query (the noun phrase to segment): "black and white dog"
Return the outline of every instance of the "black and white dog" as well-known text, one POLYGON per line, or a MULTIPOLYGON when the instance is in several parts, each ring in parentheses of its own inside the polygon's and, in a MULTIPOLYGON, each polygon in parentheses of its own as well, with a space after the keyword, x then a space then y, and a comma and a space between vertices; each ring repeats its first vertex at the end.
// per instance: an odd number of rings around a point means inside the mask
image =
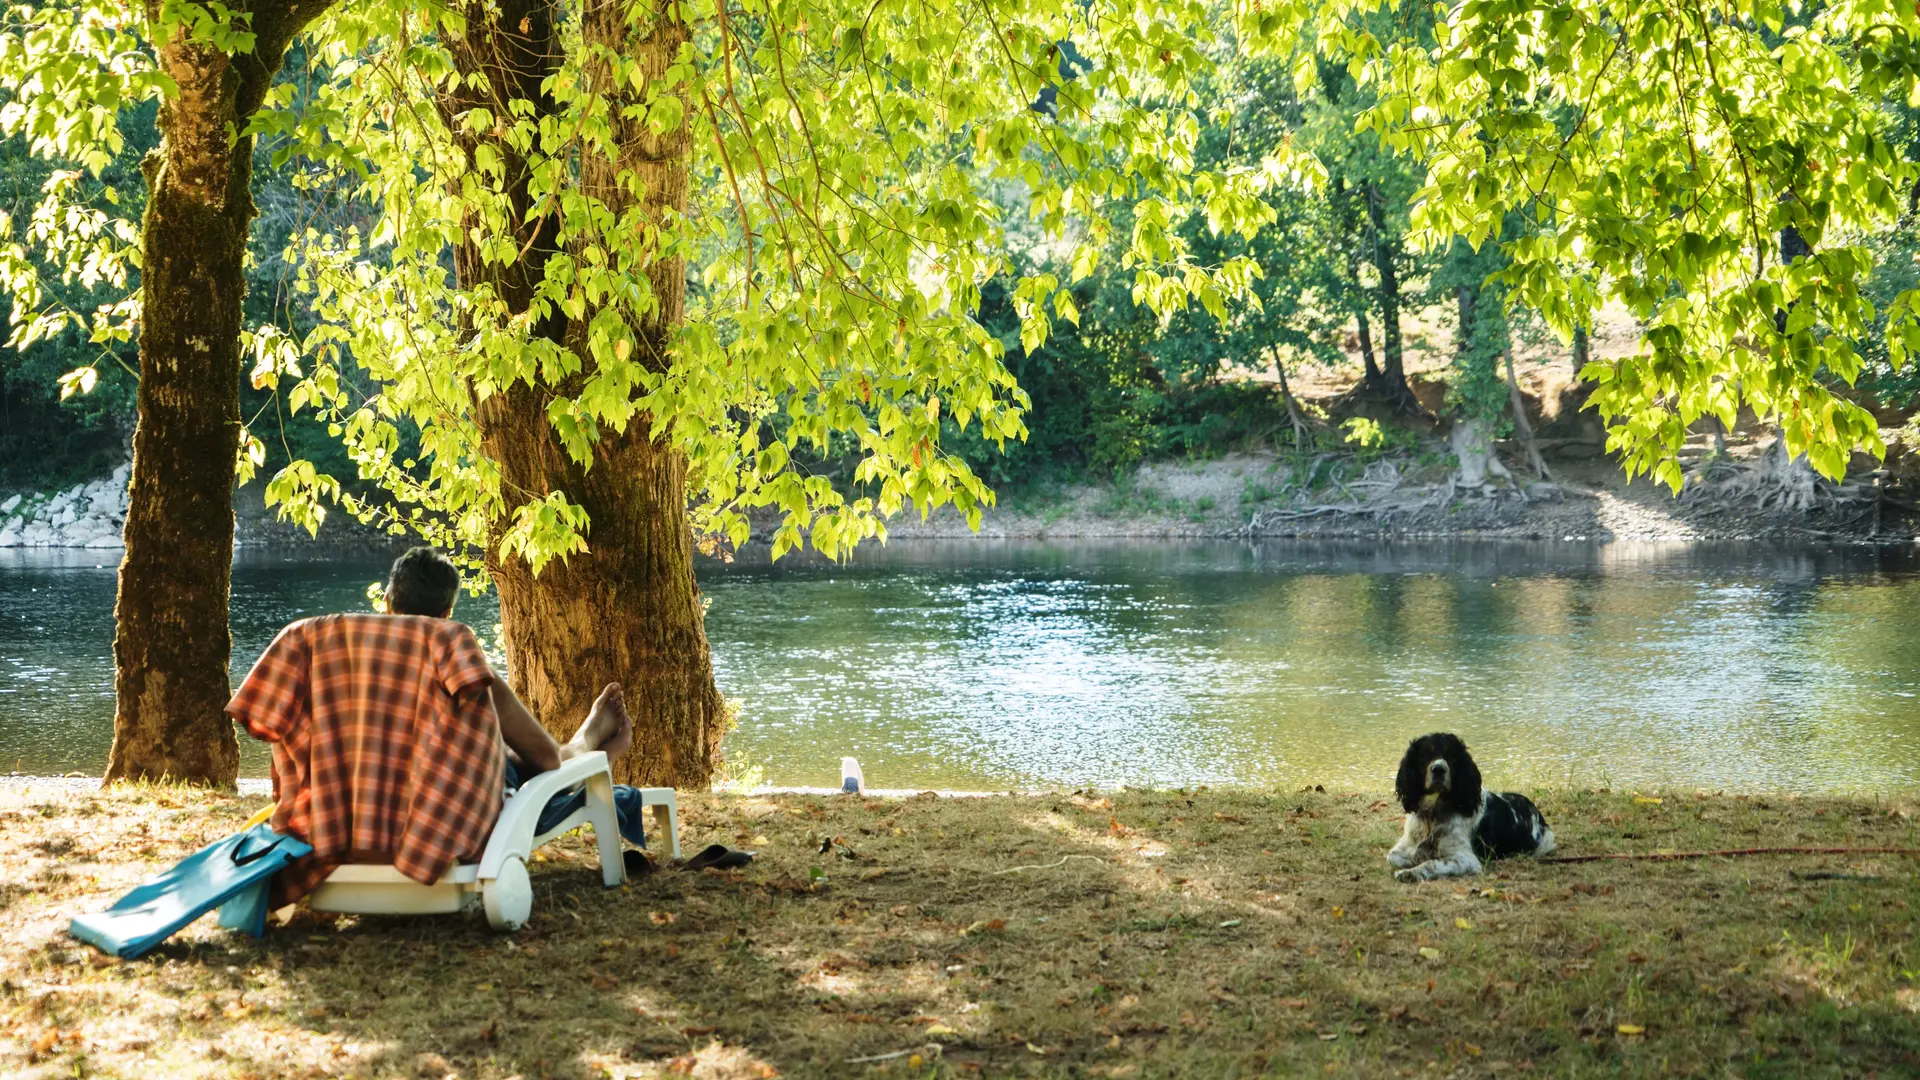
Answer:
POLYGON ((1418 881, 1480 873, 1483 860, 1512 855, 1544 855, 1554 850, 1554 835, 1532 802, 1522 794, 1485 792, 1479 771, 1462 740, 1453 734, 1433 733, 1413 740, 1401 761, 1396 780, 1396 792, 1407 814, 1403 835, 1386 857, 1399 881, 1418 881))

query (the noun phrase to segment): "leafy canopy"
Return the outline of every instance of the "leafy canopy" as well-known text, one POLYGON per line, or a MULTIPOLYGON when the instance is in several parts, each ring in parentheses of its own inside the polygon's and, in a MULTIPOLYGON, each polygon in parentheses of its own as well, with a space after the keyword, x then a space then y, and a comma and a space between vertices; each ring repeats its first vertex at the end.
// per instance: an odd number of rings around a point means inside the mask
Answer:
MULTIPOLYGON (((973 319, 987 281, 1011 269, 1023 349, 1039 347, 1055 318, 1078 319, 1070 286, 1117 246, 1135 300, 1166 318, 1192 301, 1220 314, 1260 273, 1251 258, 1202 259, 1178 227, 1199 214, 1212 232, 1252 236, 1273 216, 1262 196, 1278 186, 1311 183, 1312 162, 1283 147, 1259 162, 1211 169, 1196 163, 1201 78, 1219 54, 1253 42, 1278 47, 1292 22, 1247 3, 1224 22, 1209 4, 1057 0, 758 0, 630 6, 638 38, 655 18, 683 18, 690 34, 662 79, 642 80, 631 57, 592 54, 569 21, 559 35, 570 47, 536 101, 478 86, 487 106, 445 107, 484 76, 459 74, 451 49, 470 28, 461 9, 423 0, 341 6, 315 27, 317 65, 303 88, 288 87, 256 126, 294 160, 311 162, 310 185, 349 189, 365 224, 321 223, 299 239, 299 264, 322 324, 299 349, 309 370, 288 392, 289 406, 325 410, 368 474, 412 506, 410 520, 449 541, 499 544, 538 564, 584 547, 591 525, 565 495, 508 492, 480 449, 474 409, 518 383, 541 388, 558 442, 584 467, 602 436, 641 424, 688 455, 697 529, 741 543, 751 507, 780 508, 775 555, 807 541, 831 556, 884 531, 883 516, 952 502, 974 522, 993 494, 940 440, 943 420, 996 442, 1023 437, 1026 399, 1003 362, 1002 345, 973 319), (685 216, 610 207, 573 184, 583 160, 619 161, 614 116, 690 135, 692 196, 685 216), (517 311, 487 284, 455 280, 447 255, 464 238, 495 268, 535 257, 510 197, 521 180, 556 253, 540 262, 532 304, 517 311), (664 355, 654 356, 642 331, 657 302, 645 273, 675 256, 691 265, 686 317, 664 355), (1069 254, 1070 275, 1012 269, 1006 256, 1010 213, 1023 215, 1069 254), (857 498, 797 464, 837 440, 858 445, 857 498), (582 349, 538 332, 554 316, 588 324, 582 349), (363 400, 343 389, 344 364, 362 364, 382 388, 363 400), (419 458, 395 460, 403 424, 419 427, 419 458), (456 143, 462 132, 482 136, 468 169, 456 143), (1128 232, 1112 246, 1114 210, 1125 207, 1128 232)), ((311 520, 332 479, 295 464, 268 491, 311 520)))
POLYGON ((1565 336, 1607 299, 1621 301, 1646 328, 1639 354, 1589 366, 1583 375, 1598 384, 1592 400, 1610 420, 1610 448, 1622 451, 1630 473, 1648 471, 1677 489, 1682 479, 1675 457, 1692 422, 1710 414, 1731 426, 1742 403, 1779 423, 1789 450, 1836 478, 1857 446, 1884 453, 1872 416, 1834 391, 1861 371, 1860 343, 1884 316, 1890 353, 1897 364, 1920 342, 1911 292, 1876 314, 1864 288, 1876 265, 1869 241, 1907 213, 1916 168, 1897 153, 1882 103, 1916 95, 1915 8, 1885 0, 1851 0, 1815 7, 1761 0, 1687 4, 1650 0, 1467 0, 1446 11, 1432 48, 1369 30, 1359 15, 1388 6, 1376 0, 1338 0, 1324 43, 1376 89, 1377 105, 1361 122, 1430 167, 1412 221, 1430 249, 1459 236, 1476 246, 1498 236, 1511 213, 1530 221, 1503 243, 1508 304, 1536 309, 1565 336))

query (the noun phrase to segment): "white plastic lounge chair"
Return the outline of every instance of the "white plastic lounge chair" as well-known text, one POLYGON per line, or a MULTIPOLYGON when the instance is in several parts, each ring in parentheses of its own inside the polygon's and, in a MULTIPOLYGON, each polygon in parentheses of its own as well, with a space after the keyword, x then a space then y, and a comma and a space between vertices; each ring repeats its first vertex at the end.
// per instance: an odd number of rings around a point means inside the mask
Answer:
MULTIPOLYGON (((533 896, 526 863, 534 849, 580 826, 589 824, 595 833, 604 884, 613 888, 626 880, 608 762, 604 752, 595 751, 567 760, 557 769, 540 773, 508 795, 480 862, 455 865, 435 884, 421 885, 387 864, 348 864, 337 868, 308 898, 314 910, 356 914, 435 914, 465 911, 478 901, 494 929, 512 931, 524 925, 531 911, 533 896), (554 796, 584 785, 586 804, 546 833, 535 833, 540 812, 554 796)), ((678 858, 677 813, 672 789, 643 789, 643 805, 653 810, 656 823, 669 835, 674 858, 678 858)))

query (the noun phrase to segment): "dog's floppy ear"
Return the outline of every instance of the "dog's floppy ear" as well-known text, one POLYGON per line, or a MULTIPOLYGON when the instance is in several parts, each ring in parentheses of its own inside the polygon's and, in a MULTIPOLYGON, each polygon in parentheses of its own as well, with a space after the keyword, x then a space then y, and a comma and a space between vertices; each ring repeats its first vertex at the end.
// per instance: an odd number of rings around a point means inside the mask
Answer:
POLYGON ((1414 813, 1418 810, 1424 791, 1425 756, 1421 751, 1424 739, 1415 739, 1409 745, 1401 760, 1395 782, 1395 790, 1406 813, 1414 813))
POLYGON ((1446 755, 1451 773, 1449 800, 1461 815, 1472 815, 1478 811, 1482 798, 1482 778, 1477 766, 1463 741, 1455 737, 1450 739, 1446 755))

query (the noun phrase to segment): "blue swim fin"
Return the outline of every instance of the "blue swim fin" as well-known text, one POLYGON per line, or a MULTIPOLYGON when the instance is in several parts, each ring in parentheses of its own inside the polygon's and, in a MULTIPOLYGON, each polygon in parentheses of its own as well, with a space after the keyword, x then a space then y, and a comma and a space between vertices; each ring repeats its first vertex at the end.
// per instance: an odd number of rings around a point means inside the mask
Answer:
POLYGON ((73 917, 68 933, 114 956, 129 960, 141 956, 207 912, 220 907, 220 925, 245 931, 257 937, 264 934, 268 884, 273 874, 313 850, 306 842, 276 833, 265 823, 219 840, 128 893, 105 912, 73 917))

